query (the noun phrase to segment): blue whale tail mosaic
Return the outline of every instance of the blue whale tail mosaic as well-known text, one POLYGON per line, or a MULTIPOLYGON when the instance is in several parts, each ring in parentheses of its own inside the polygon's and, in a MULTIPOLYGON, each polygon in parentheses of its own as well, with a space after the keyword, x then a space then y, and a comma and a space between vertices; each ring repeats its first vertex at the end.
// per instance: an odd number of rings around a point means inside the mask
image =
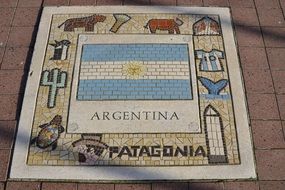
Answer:
POLYGON ((208 90, 209 94, 218 95, 219 95, 220 91, 224 89, 227 85, 228 84, 228 80, 224 79, 220 80, 216 82, 214 82, 211 80, 204 77, 199 77, 199 79, 203 86, 208 90))

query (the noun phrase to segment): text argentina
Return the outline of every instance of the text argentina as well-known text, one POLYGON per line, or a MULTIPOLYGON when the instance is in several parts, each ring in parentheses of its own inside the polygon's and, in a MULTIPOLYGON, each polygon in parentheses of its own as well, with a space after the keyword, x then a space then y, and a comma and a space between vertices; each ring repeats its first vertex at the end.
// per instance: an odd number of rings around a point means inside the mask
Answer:
POLYGON ((120 157, 120 158, 124 155, 130 157, 176 157, 181 156, 186 157, 201 156, 206 157, 206 153, 202 145, 194 148, 193 146, 186 146, 178 147, 180 146, 175 147, 171 146, 162 146, 164 147, 158 146, 124 146, 120 147, 116 146, 113 146, 109 147, 109 158, 120 157))
POLYGON ((176 112, 160 111, 142 111, 138 112, 126 111, 119 111, 111 112, 105 111, 103 112, 96 112, 92 115, 91 120, 179 120, 179 118, 176 112))

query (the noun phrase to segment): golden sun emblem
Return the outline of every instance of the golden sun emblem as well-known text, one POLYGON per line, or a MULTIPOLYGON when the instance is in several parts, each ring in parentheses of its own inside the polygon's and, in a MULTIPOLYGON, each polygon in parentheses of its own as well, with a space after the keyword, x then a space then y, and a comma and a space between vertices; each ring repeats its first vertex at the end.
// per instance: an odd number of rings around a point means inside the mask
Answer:
POLYGON ((142 62, 136 62, 132 61, 132 62, 127 63, 124 65, 123 66, 123 70, 122 68, 123 75, 125 75, 129 77, 130 78, 134 79, 138 79, 139 77, 144 75, 146 71, 146 67, 144 66, 142 62))

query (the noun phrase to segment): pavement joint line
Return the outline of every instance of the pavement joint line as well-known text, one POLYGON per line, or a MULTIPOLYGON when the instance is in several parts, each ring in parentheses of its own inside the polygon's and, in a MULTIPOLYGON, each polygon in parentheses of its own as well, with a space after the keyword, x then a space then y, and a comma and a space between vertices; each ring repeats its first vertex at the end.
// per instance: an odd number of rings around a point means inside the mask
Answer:
MULTIPOLYGON (((280 121, 282 117, 281 116, 280 106, 278 104, 278 100, 277 96, 276 85, 273 79, 273 76, 271 66, 269 63, 269 59, 267 51, 266 53, 266 58, 270 72, 271 77, 271 81, 273 84, 273 88, 275 93, 274 93, 276 104, 277 102, 277 106, 279 117, 280 121)), ((261 26, 260 27, 260 29, 262 37, 262 42, 263 40, 264 47, 266 47, 265 41, 264 32, 261 26)), ((282 127, 283 135, 284 141, 285 139, 285 131, 284 127, 282 127)), ((257 16, 259 24, 260 25, 261 23, 260 24, 260 19, 258 11, 257 12, 257 16)), ((281 2, 278 0, 279 4, 281 2)), ((256 4, 254 1, 255 5, 256 7, 256 4)), ((257 10, 257 7, 256 8, 257 10)))

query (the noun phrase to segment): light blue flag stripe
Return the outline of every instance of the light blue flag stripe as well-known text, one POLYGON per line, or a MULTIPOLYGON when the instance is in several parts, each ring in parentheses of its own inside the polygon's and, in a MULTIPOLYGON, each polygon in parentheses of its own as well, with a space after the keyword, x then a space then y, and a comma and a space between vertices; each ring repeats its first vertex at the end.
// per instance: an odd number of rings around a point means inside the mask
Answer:
POLYGON ((188 100, 192 100, 192 90, 190 84, 190 80, 177 79, 169 79, 171 80, 163 79, 160 80, 156 79, 140 79, 136 80, 132 79, 121 80, 115 79, 104 79, 100 80, 96 79, 94 80, 80 80, 78 89, 77 100, 140 100, 181 100, 183 99, 188 100))
POLYGON ((96 61, 189 61, 188 54, 188 48, 187 44, 155 44, 89 44, 83 46, 82 59, 81 61, 85 62, 96 61))

